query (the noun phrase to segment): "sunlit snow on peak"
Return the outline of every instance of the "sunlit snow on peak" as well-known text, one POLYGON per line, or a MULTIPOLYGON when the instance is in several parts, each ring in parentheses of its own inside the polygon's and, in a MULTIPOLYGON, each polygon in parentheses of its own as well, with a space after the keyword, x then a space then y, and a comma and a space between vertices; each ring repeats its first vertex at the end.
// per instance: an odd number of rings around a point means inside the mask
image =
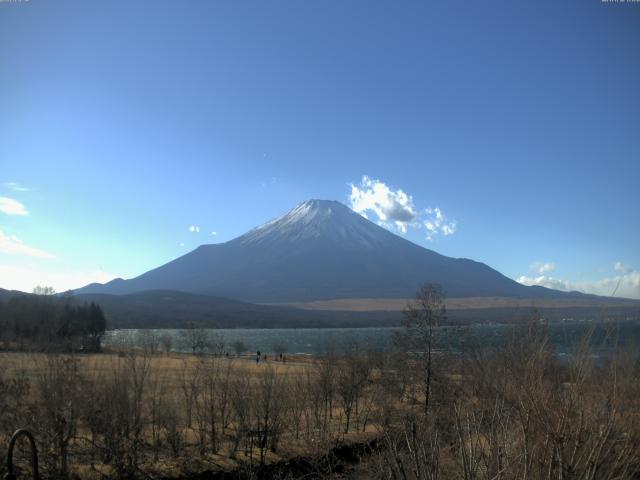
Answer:
POLYGON ((238 239, 242 243, 271 242, 277 241, 290 243, 308 240, 320 240, 328 242, 340 242, 344 245, 349 245, 361 248, 368 248, 386 240, 389 233, 370 222, 346 206, 336 201, 314 200, 304 201, 285 214, 252 230, 238 239))

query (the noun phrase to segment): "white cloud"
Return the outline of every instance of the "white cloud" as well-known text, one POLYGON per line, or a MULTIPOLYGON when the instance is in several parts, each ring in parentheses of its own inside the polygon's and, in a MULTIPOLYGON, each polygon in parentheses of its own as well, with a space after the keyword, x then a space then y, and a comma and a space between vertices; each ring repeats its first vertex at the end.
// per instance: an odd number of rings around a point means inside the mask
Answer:
POLYGON ((56 257, 52 254, 47 252, 27 245, 17 237, 14 235, 6 235, 0 230, 0 252, 10 255, 20 255, 46 259, 52 259, 56 257))
POLYGON ((522 284, 530 286, 536 285, 559 290, 566 291, 572 291, 577 289, 572 287, 571 282, 559 279, 550 276, 540 275, 534 277, 522 276, 518 277, 516 281, 522 284))
POLYGON ((554 263, 544 263, 538 268, 538 272, 541 274, 554 272, 556 267, 554 263))
POLYGON ((63 292, 72 289, 78 288, 94 282, 103 283, 112 280, 118 276, 100 270, 88 271, 82 271, 66 269, 55 271, 47 269, 43 269, 35 265, 21 265, 17 266, 0 264, 0 288, 31 292, 35 286, 39 285, 44 286, 51 286, 58 292, 63 292))
POLYGON ((633 268, 632 267, 628 265, 618 261, 619 262, 615 262, 614 266, 614 270, 626 274, 633 272, 633 268))
POLYGON ((3 185, 13 191, 20 192, 25 192, 30 190, 29 188, 25 187, 20 184, 16 182, 5 182, 3 185))
POLYGON ((437 235, 440 234, 447 236, 454 234, 457 228, 457 223, 454 221, 449 221, 439 208, 427 208, 425 211, 425 218, 423 223, 427 231, 426 239, 431 240, 437 235))
POLYGON ((555 263, 551 262, 536 262, 532 264, 531 264, 530 268, 538 273, 538 274, 543 275, 546 273, 550 273, 555 271, 556 267, 555 263))
POLYGON ((351 193, 350 197, 351 207, 356 213, 365 214, 369 210, 375 213, 381 222, 391 221, 401 231, 405 232, 408 225, 415 220, 417 215, 412 198, 400 189, 394 191, 381 181, 372 179, 365 175, 359 185, 351 184, 351 193))
POLYGON ((200 232, 200 227, 196 225, 192 225, 187 229, 191 232, 198 233, 200 232))
POLYGON ((217 232, 216 231, 212 231, 211 234, 211 235, 216 236, 217 234, 217 232))
POLYGON ((6 197, 0 197, 0 211, 8 215, 17 215, 24 216, 28 215, 28 212, 23 204, 14 199, 6 197))
POLYGON ((622 274, 593 281, 573 281, 560 279, 545 275, 541 275, 533 277, 521 276, 516 281, 525 285, 537 285, 564 291, 579 291, 585 293, 607 296, 615 295, 617 297, 640 299, 640 273, 629 266, 620 264, 620 262, 615 262, 614 269, 625 273, 622 274))
POLYGON ((432 240, 437 234, 451 235, 456 232, 457 225, 455 221, 449 221, 439 208, 429 208, 421 212, 415 207, 412 197, 400 189, 393 189, 383 182, 364 175, 359 185, 351 184, 350 205, 354 211, 369 219, 368 212, 373 212, 377 217, 377 224, 386 228, 393 229, 404 234, 410 228, 425 228, 427 232, 427 239, 432 240))

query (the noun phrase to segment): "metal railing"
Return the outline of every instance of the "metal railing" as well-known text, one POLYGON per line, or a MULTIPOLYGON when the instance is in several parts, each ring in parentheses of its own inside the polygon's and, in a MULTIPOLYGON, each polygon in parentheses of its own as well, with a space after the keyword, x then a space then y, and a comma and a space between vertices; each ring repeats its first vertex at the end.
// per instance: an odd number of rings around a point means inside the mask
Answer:
POLYGON ((39 480, 37 450, 35 440, 32 434, 27 429, 20 429, 15 431, 10 440, 7 456, 7 472, 4 477, 4 480, 16 480, 16 475, 14 471, 13 458, 13 453, 16 442, 22 435, 28 439, 31 451, 31 463, 33 474, 33 480, 39 480))

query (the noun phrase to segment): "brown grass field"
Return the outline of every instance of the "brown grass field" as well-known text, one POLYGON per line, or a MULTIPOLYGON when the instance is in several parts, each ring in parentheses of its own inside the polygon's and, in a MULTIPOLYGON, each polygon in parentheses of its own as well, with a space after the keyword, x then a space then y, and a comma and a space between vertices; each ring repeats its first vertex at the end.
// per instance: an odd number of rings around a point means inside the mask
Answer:
MULTIPOLYGON (((605 303, 599 298, 586 298, 538 299, 507 297, 466 297, 462 298, 446 298, 446 309, 455 310, 497 308, 591 308, 614 307, 629 307, 629 301, 609 301, 605 303)), ((403 311, 412 299, 406 298, 348 298, 305 302, 279 303, 274 305, 288 306, 310 310, 349 311, 365 312, 370 311, 403 311)))
MULTIPOLYGON (((350 351, 340 356, 292 359, 288 362, 255 362, 255 357, 232 358, 161 353, 143 349, 87 355, 28 353, 0 353, 0 435, 5 443, 10 432, 19 427, 30 428, 38 441, 43 478, 206 478, 206 472, 235 471, 235 478, 256 479, 262 465, 276 466, 289 459, 306 457, 311 471, 301 475, 286 469, 265 478, 374 478, 399 480, 448 479, 635 479, 640 475, 640 362, 634 348, 616 349, 604 359, 593 355, 588 335, 576 345, 570 356, 556 357, 544 326, 535 323, 515 330, 508 344, 489 348, 469 345, 462 353, 427 355, 408 343, 386 352, 350 351), (355 464, 342 465, 327 453, 339 447, 371 442, 374 446, 355 464)), ((29 469, 23 453, 19 463, 24 472, 29 469)), ((408 340, 424 340, 419 331, 408 340)))
MULTIPOLYGON (((20 417, 26 420, 8 427, 9 419, 3 418, 4 436, 15 428, 26 426, 36 433, 36 438, 55 437, 56 427, 43 419, 28 420, 30 410, 61 410, 55 415, 75 416, 76 428, 70 433, 67 454, 69 458, 69 473, 85 478, 121 477, 137 472, 143 476, 174 477, 210 470, 235 470, 247 464, 270 463, 293 457, 318 454, 335 442, 355 442, 375 436, 376 428, 372 423, 352 426, 348 432, 344 432, 344 416, 337 401, 332 399, 324 419, 312 419, 310 400, 306 391, 318 376, 319 364, 305 356, 289 356, 288 361, 255 361, 255 356, 213 358, 186 354, 168 354, 129 351, 72 356, 57 354, 6 352, 0 354, 0 371, 3 385, 17 381, 31 386, 19 400, 24 415, 6 415, 14 412, 4 411, 0 417, 20 417), (127 471, 127 464, 117 467, 100 460, 101 448, 91 448, 94 434, 85 419, 87 413, 82 412, 101 390, 100 385, 121 383, 126 384, 125 403, 114 402, 107 421, 123 421, 128 432, 139 429, 136 439, 127 439, 122 448, 138 448, 134 470, 127 471), (57 390, 62 376, 74 378, 75 385, 67 385, 69 398, 51 408, 46 404, 57 402, 41 393, 42 388, 57 390), (240 430, 264 430, 277 429, 277 449, 264 445, 261 459, 259 440, 240 430), (163 403, 171 418, 163 434, 157 430, 159 402, 163 403), (217 431, 219 445, 214 453, 210 447, 210 426, 212 420, 227 423, 217 431), (221 403, 206 405, 206 401, 227 403, 229 419, 220 418, 211 408, 222 407, 221 403), (171 451, 167 438, 159 439, 163 435, 179 436, 179 451, 171 451), (139 426, 134 418, 117 419, 123 410, 138 409, 139 426), (217 382, 213 396, 227 399, 204 399, 209 394, 207 374, 217 382), (141 383, 140 402, 136 405, 136 385, 141 383), (73 363, 71 376, 65 360, 73 363), (63 403, 77 402, 73 409, 63 403), (291 404, 304 402, 290 410, 291 404), (86 390, 78 395, 77 388, 86 390)), ((40 448, 49 475, 58 476, 60 452, 53 446, 40 448)))

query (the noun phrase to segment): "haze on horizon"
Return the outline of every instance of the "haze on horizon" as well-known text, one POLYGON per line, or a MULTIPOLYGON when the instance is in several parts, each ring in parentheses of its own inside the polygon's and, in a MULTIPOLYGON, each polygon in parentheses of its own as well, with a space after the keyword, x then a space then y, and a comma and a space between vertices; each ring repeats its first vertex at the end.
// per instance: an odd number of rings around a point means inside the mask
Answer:
POLYGON ((219 2, 99 2, 0 2, 0 71, 0 138, 0 288, 29 291, 36 285, 50 285, 60 291, 118 277, 132 278, 205 244, 228 241, 312 198, 337 200, 398 235, 445 255, 475 259, 522 283, 607 295, 640 298, 640 226, 637 197, 640 174, 640 60, 640 4, 591 2, 482 2, 455 9, 453 4, 342 2, 313 3, 219 2))

